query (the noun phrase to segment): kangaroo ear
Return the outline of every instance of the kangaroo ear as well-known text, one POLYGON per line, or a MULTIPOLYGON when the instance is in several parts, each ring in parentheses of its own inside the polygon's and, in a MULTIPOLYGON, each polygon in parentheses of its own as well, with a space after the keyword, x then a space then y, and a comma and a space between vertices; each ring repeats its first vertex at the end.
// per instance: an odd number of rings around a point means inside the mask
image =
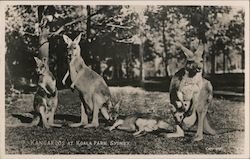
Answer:
POLYGON ((80 33, 74 40, 74 42, 78 44, 80 42, 82 33, 80 33))
POLYGON ((39 58, 35 57, 34 58, 37 64, 41 63, 42 62, 39 58))
POLYGON ((102 113, 105 119, 109 120, 110 118, 110 116, 109 115, 106 107, 102 107, 101 109, 101 113, 102 113))
POLYGON ((195 55, 197 55, 201 57, 203 54, 204 48, 204 44, 201 43, 198 47, 195 53, 195 55))
POLYGON ((117 111, 119 111, 121 103, 121 100, 120 100, 115 104, 114 109, 117 111))
POLYGON ((67 35, 63 35, 63 38, 66 44, 67 43, 69 46, 72 42, 72 41, 67 35))
POLYGON ((43 57, 42 60, 43 63, 47 63, 48 62, 48 58, 47 57, 43 57))
POLYGON ((170 103, 170 109, 172 112, 176 112, 177 110, 174 105, 170 103))
POLYGON ((176 46, 181 48, 187 58, 192 58, 194 55, 194 53, 182 45, 181 43, 177 42, 175 44, 176 46))

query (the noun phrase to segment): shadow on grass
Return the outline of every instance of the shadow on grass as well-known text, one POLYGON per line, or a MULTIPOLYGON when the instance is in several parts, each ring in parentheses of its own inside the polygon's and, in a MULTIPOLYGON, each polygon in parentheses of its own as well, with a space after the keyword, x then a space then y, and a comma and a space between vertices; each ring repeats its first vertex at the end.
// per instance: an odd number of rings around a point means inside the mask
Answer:
MULTIPOLYGON (((69 122, 76 123, 80 122, 81 118, 80 116, 65 114, 55 114, 54 119, 58 121, 64 122, 69 122)), ((19 119, 22 123, 31 123, 33 119, 33 116, 37 113, 33 112, 28 112, 29 116, 27 116, 27 113, 23 114, 12 114, 12 117, 19 119)), ((107 126, 111 126, 114 122, 115 121, 108 121, 104 119, 106 118, 100 117, 99 120, 100 123, 104 123, 106 127, 107 126)), ((89 124, 92 120, 92 116, 88 116, 89 118, 89 124)), ((41 123, 38 124, 41 125, 41 123)), ((67 123, 63 123, 65 124, 67 123)))
MULTIPOLYGON (((75 123, 80 122, 81 118, 80 116, 65 114, 57 114, 54 116, 55 120, 57 120, 65 122, 70 122, 75 123)), ((23 123, 31 123, 33 119, 33 117, 25 115, 26 114, 12 114, 13 117, 18 119, 23 123)), ((224 129, 216 130, 217 134, 232 133, 230 132, 242 131, 243 133, 244 129, 228 128, 227 128, 222 128, 224 129)), ((149 133, 158 136, 162 136, 162 134, 166 133, 170 133, 174 131, 172 130, 159 129, 157 130, 149 133)), ((104 119, 106 118, 100 117, 99 119, 100 123, 104 123, 104 126, 111 126, 116 121, 108 121, 104 119)), ((193 136, 194 132, 195 134, 197 130, 195 129, 185 129, 185 136, 193 136)), ((29 112, 29 114, 34 116, 35 114, 35 112, 29 112)), ((89 116, 89 123, 91 122, 92 118, 92 116, 89 116)), ((204 132, 204 134, 209 135, 211 135, 206 132, 204 132)), ((41 126, 41 123, 39 123, 39 126, 41 126)), ((142 135, 143 136, 147 134, 142 135)))
POLYGON ((12 114, 12 116, 18 119, 23 123, 31 123, 33 118, 29 117, 19 114, 12 114))

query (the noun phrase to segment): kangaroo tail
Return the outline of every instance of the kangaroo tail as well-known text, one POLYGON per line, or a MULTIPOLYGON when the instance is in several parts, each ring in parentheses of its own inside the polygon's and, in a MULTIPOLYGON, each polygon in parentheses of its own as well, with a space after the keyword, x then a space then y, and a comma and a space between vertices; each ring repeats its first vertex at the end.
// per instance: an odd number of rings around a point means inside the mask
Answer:
POLYGON ((40 120, 40 116, 36 116, 36 118, 35 116, 31 123, 24 123, 10 124, 6 124, 6 127, 30 127, 37 126, 39 124, 40 120))
POLYGON ((216 133, 216 132, 210 125, 208 121, 207 116, 205 116, 204 121, 204 132, 207 133, 211 135, 215 135, 216 133))
POLYGON ((238 131, 244 131, 244 129, 229 128, 226 128, 215 131, 213 128, 212 129, 208 122, 207 115, 204 119, 204 132, 211 135, 221 134, 233 132, 238 131))
POLYGON ((37 126, 39 123, 41 118, 39 117, 41 116, 38 116, 34 117, 34 118, 31 123, 31 126, 37 126))
POLYGON ((237 131, 243 132, 245 130, 243 129, 229 128, 224 128, 219 130, 218 129, 217 134, 220 134, 229 133, 237 131))

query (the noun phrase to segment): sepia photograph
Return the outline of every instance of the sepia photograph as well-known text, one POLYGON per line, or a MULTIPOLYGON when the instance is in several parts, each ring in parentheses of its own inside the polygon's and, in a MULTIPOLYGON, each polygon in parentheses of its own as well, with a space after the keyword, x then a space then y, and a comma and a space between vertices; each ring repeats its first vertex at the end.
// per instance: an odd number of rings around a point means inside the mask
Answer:
POLYGON ((198 156, 216 158, 224 157, 237 158, 249 158, 249 1, 202 1, 161 1, 157 2, 149 1, 138 1, 134 3, 130 1, 97 1, 93 2, 77 1, 1 1, 1 31, 0 35, 1 57, 1 71, 2 105, 0 113, 1 127, 0 158, 47 158, 90 157, 127 158, 124 154, 131 157, 174 158, 193 158, 198 156))

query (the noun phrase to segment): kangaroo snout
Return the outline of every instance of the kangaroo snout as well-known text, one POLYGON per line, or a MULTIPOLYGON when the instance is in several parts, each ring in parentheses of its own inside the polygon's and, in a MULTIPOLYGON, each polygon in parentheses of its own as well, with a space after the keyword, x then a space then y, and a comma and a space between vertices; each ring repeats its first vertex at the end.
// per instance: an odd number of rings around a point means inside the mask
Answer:
POLYGON ((197 72, 201 72, 202 68, 201 66, 198 66, 196 69, 197 72))

